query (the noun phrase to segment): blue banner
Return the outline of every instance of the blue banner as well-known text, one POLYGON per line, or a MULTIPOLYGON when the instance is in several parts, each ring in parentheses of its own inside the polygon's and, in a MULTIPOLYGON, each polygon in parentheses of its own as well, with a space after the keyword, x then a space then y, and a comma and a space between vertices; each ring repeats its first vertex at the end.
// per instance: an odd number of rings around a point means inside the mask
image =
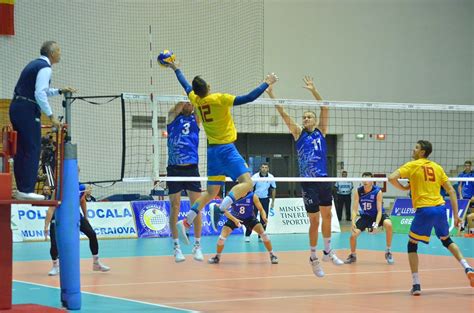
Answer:
MULTIPOLYGON (((171 237, 171 231, 169 225, 169 219, 171 211, 171 205, 169 201, 135 201, 131 203, 134 212, 137 229, 137 234, 139 238, 166 237, 171 237)), ((211 235, 219 235, 222 228, 226 221, 226 217, 222 216, 218 224, 218 232, 215 232, 211 227, 209 215, 209 205, 213 205, 215 203, 220 203, 221 200, 214 200, 205 206, 202 212, 202 236, 211 235)), ((190 204, 188 200, 181 201, 180 211, 178 216, 178 220, 184 219, 190 208, 190 204)), ((233 233, 243 233, 243 228, 235 229, 233 233)), ((194 227, 189 228, 189 235, 194 235, 194 227)))

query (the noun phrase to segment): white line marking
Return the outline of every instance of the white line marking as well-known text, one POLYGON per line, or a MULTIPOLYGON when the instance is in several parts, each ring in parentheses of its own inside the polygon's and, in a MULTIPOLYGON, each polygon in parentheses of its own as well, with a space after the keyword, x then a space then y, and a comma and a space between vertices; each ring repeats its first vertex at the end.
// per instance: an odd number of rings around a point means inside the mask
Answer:
MULTIPOLYGON (((235 302, 254 301, 269 300, 290 299, 301 298, 324 297, 335 296, 339 297, 344 296, 350 296, 383 294, 398 293, 405 293, 409 295, 409 289, 404 289, 402 290, 390 290, 367 292, 341 293, 321 294, 311 294, 305 295, 285 296, 267 297, 253 298, 247 298, 225 299, 219 300, 201 301, 197 301, 177 302, 180 304, 195 304, 214 303, 235 302)), ((462 286, 464 287, 449 287, 435 288, 423 289, 422 292, 425 291, 453 290, 460 289, 470 289, 471 287, 462 286)), ((176 304, 174 303, 166 303, 169 304, 176 304)))
MULTIPOLYGON (((126 301, 143 304, 159 307, 162 307, 172 309, 180 310, 186 312, 195 313, 199 313, 199 311, 195 311, 191 310, 183 309, 176 307, 154 303, 124 298, 106 295, 96 293, 81 291, 81 293, 89 294, 91 295, 108 298, 121 300, 126 301)), ((12 281, 28 284, 44 287, 54 289, 60 289, 60 287, 56 287, 37 283, 18 280, 14 280, 12 281)), ((28 289, 32 289, 34 288, 30 288, 28 289)), ((35 288, 38 289, 40 288, 35 288)))
MULTIPOLYGON (((268 276, 237 277, 228 278, 210 279, 181 280, 162 281, 144 282, 129 283, 107 284, 83 285, 81 287, 106 287, 123 286, 146 285, 162 284, 187 283, 219 282, 220 281, 236 281, 251 280, 274 279, 288 278, 309 277, 314 277, 314 274, 300 274, 298 275, 290 275, 268 276)), ((394 270, 392 271, 381 271, 359 272, 331 273, 324 275, 327 276, 357 275, 385 274, 396 273, 410 273, 410 270, 394 270)), ((418 270, 421 272, 446 271, 459 270, 457 266, 456 268, 446 268, 428 269, 418 270)))

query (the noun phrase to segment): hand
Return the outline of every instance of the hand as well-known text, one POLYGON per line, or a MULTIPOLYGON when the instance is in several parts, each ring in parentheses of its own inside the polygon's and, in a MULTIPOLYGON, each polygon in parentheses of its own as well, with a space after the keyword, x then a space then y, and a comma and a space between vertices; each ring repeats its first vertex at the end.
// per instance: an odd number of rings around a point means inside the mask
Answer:
POLYGON ((357 227, 356 228, 356 224, 354 221, 352 224, 351 231, 354 232, 356 231, 357 227))
POLYGON ((370 228, 368 229, 370 234, 374 235, 375 234, 378 232, 378 225, 374 222, 370 228))
POLYGON ((268 223, 268 220, 266 216, 262 216, 262 219, 265 225, 268 223))
POLYGON ((462 224, 462 221, 457 215, 454 219, 454 226, 459 229, 460 228, 462 224))
POLYGON ((237 228, 240 228, 242 226, 241 223, 242 221, 238 219, 236 219, 233 221, 237 228))
POLYGON ((59 129, 62 127, 62 123, 53 115, 49 116, 52 126, 53 126, 59 129))
POLYGON ((48 241, 49 230, 50 229, 46 228, 44 230, 45 241, 48 241))
POLYGON ((265 82, 270 86, 278 81, 278 78, 275 73, 270 73, 272 74, 269 74, 265 77, 264 82, 265 82))
POLYGON ((313 78, 309 76, 305 76, 303 79, 305 86, 302 87, 311 91, 316 91, 316 88, 313 81, 314 80, 313 78))
POLYGON ((76 93, 78 90, 76 88, 68 87, 63 87, 65 88, 61 88, 60 90, 62 94, 66 93, 67 92, 72 93, 76 93))

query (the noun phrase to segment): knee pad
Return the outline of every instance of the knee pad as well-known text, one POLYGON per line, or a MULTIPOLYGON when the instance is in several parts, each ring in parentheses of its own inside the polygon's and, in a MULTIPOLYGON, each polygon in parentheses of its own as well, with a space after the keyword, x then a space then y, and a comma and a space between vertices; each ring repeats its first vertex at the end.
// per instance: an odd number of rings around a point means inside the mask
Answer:
POLYGON ((268 236, 264 231, 260 236, 263 242, 267 242, 271 240, 269 238, 268 236))
POLYGON ((415 253, 417 252, 418 244, 412 243, 414 242, 409 241, 407 247, 408 254, 409 253, 415 253))
POLYGON ((219 236, 219 241, 218 239, 217 245, 221 245, 220 246, 224 245, 225 241, 227 238, 222 236, 219 236))
POLYGON ((442 243, 444 247, 448 248, 453 242, 449 236, 447 239, 443 240, 441 240, 442 243))

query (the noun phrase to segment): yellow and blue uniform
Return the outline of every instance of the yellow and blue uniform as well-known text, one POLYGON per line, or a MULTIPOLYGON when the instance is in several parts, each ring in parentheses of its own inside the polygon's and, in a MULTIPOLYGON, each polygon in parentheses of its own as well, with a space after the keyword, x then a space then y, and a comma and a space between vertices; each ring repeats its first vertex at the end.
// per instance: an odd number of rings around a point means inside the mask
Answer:
POLYGON ((237 138, 237 133, 231 113, 231 108, 235 105, 241 105, 253 101, 261 95, 268 87, 268 83, 263 83, 247 95, 240 96, 236 96, 228 94, 216 93, 209 94, 202 98, 195 94, 187 80, 178 68, 175 73, 180 83, 185 90, 189 98, 199 115, 208 139, 208 147, 207 152, 208 160, 207 174, 209 179, 208 184, 213 185, 223 185, 225 181, 225 177, 228 176, 235 180, 243 174, 249 172, 248 166, 235 147, 234 142, 237 138))
POLYGON ((449 235, 449 227, 446 212, 445 202, 439 191, 441 186, 449 180, 442 167, 436 163, 425 158, 422 158, 417 160, 408 162, 398 169, 402 178, 408 178, 410 182, 410 188, 412 197, 413 207, 416 210, 415 217, 411 225, 409 237, 414 240, 429 243, 431 233, 433 226, 438 237, 444 237, 449 235))

